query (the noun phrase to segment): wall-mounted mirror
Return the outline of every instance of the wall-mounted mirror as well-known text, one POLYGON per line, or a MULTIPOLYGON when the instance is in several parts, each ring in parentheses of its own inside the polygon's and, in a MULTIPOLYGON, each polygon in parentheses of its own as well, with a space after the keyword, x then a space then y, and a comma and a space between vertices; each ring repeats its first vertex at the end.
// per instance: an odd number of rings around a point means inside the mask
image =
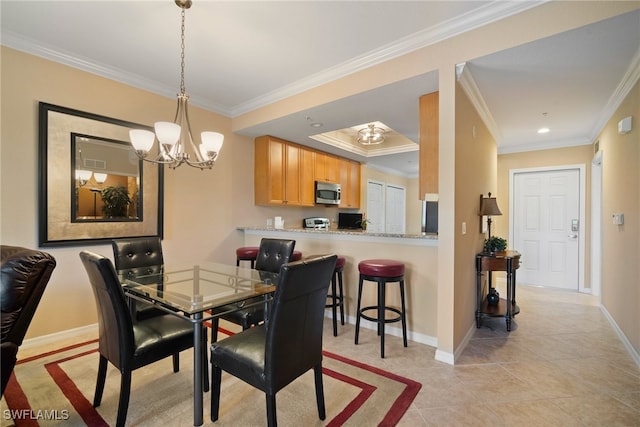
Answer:
POLYGON ((143 198, 140 172, 143 166, 141 161, 136 155, 132 147, 128 142, 113 140, 96 136, 71 133, 72 155, 71 173, 72 185, 71 222, 92 221, 142 221, 142 206, 140 202, 143 198))
POLYGON ((128 141, 130 129, 151 128, 147 126, 40 102, 39 109, 40 128, 39 179, 39 232, 40 246, 102 244, 115 238, 153 236, 163 236, 163 166, 143 163, 136 155, 128 141))

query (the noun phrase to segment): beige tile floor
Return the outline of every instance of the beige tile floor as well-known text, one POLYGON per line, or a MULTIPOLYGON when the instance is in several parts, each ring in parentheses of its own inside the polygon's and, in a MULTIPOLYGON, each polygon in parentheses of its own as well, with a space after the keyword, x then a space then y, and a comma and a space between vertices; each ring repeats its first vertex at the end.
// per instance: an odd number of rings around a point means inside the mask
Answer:
POLYGON ((561 290, 518 286, 518 304, 522 311, 515 317, 511 332, 506 332, 504 319, 486 319, 453 366, 434 360, 435 348, 409 341, 409 348, 402 348, 402 338, 386 335, 385 359, 379 358, 379 339, 374 331, 361 329, 360 345, 354 346, 354 325, 339 326, 338 337, 333 337, 330 318, 325 321, 325 348, 371 365, 379 367, 421 382, 422 388, 399 425, 406 426, 640 426, 640 368, 629 354, 592 296, 561 290))

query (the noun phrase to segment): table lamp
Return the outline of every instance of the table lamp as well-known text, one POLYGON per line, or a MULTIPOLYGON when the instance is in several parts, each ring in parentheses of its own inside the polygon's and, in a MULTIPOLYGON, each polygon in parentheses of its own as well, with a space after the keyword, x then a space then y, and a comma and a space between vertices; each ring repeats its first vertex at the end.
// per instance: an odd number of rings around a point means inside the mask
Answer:
POLYGON ((492 238, 491 237, 491 216, 503 215, 498 207, 495 197, 491 197, 491 193, 489 191, 488 197, 484 197, 481 193, 480 198, 480 205, 479 216, 482 217, 487 216, 487 221, 488 239, 492 238))

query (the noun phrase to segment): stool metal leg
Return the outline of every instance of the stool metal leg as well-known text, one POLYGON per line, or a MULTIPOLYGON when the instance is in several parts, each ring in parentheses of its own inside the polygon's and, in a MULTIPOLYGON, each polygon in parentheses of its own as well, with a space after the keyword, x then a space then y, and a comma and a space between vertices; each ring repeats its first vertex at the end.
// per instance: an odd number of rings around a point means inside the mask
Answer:
POLYGON ((337 313, 336 282, 336 277, 338 273, 334 272, 331 283, 331 287, 332 291, 331 290, 332 310, 333 332, 334 337, 337 336, 337 313))
POLYGON ((386 305, 385 296, 385 280, 379 280, 378 283, 378 335, 380 335, 381 351, 381 358, 384 358, 385 327, 385 309, 386 305))
POLYGON ((345 324, 344 311, 344 303, 343 284, 343 280, 342 271, 338 271, 337 275, 338 275, 339 296, 340 316, 341 320, 341 324, 343 325, 345 324))
POLYGON ((408 346, 407 338, 406 323, 406 314, 405 299, 404 284, 404 280, 401 280, 400 282, 401 304, 401 308, 402 312, 401 316, 402 326, 403 340, 404 348, 408 346))
POLYGON ((363 283, 363 279, 360 275, 358 289, 357 309, 356 314, 355 337, 355 342, 356 346, 358 344, 359 330, 360 323, 361 309, 361 302, 363 283))

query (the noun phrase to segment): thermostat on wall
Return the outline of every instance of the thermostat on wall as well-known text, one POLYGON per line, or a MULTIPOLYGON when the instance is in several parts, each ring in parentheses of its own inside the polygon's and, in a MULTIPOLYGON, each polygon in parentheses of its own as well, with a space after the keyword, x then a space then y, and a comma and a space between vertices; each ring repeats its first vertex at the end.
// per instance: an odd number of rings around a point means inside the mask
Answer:
POLYGON ((621 134, 625 134, 631 131, 632 127, 632 117, 630 116, 619 121, 618 126, 618 132, 621 134))

